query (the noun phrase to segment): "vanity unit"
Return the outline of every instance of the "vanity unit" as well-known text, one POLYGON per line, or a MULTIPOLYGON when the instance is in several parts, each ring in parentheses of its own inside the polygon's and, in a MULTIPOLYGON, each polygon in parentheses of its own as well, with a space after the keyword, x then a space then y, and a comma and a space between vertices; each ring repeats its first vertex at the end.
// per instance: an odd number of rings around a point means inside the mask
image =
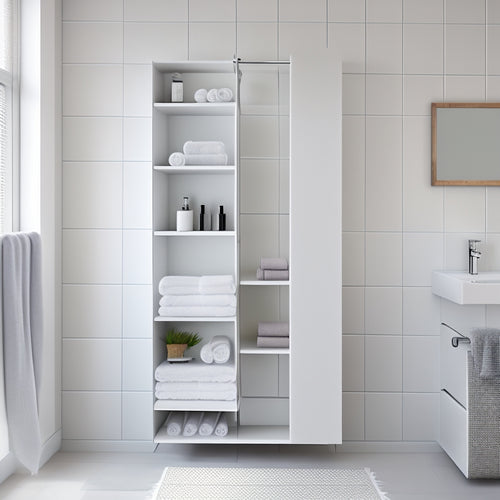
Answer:
POLYGON ((174 442, 261 443, 307 443, 328 444, 341 443, 341 67, 331 50, 325 50, 311 58, 305 53, 294 53, 288 61, 273 62, 215 61, 153 63, 153 288, 154 320, 153 370, 167 358, 163 338, 170 327, 198 332, 203 339, 201 344, 190 349, 185 355, 199 359, 201 347, 215 335, 224 335, 230 339, 237 376, 237 396, 235 400, 187 400, 159 399, 154 402, 155 443, 174 442), (165 275, 231 275, 235 278, 237 307, 235 316, 182 317, 158 315, 159 281, 165 275), (226 436, 169 436, 163 427, 169 413, 178 411, 223 412, 228 417, 229 431, 226 436), (169 166, 168 159, 173 152, 182 151, 185 141, 223 141, 228 157, 228 164, 169 166), (256 345, 257 326, 260 321, 289 321, 290 348, 263 348, 256 345), (285 281, 262 281, 255 279, 260 257, 279 257, 289 260, 290 279, 285 281), (222 205, 226 216, 226 230, 199 229, 197 221, 201 203, 214 215, 222 205), (234 97, 231 102, 194 102, 193 95, 198 88, 230 88, 234 97), (181 209, 184 196, 188 196, 194 215, 194 231, 176 231, 176 212, 181 209), (185 101, 172 103, 170 90, 173 73, 182 74, 185 101), (310 74, 315 74, 317 99, 311 99, 310 74), (265 93, 273 90, 275 84, 280 86, 276 101, 265 93), (277 133, 279 146, 275 147, 270 133, 277 133))

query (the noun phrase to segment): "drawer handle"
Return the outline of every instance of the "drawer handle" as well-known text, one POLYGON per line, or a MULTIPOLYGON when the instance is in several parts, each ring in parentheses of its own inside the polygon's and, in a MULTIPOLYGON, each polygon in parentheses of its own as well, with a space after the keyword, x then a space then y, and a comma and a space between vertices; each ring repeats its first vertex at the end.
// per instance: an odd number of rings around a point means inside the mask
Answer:
POLYGON ((468 343, 470 344, 470 339, 467 337, 460 336, 460 337, 455 336, 451 338, 451 343, 454 348, 457 348, 461 342, 468 343))

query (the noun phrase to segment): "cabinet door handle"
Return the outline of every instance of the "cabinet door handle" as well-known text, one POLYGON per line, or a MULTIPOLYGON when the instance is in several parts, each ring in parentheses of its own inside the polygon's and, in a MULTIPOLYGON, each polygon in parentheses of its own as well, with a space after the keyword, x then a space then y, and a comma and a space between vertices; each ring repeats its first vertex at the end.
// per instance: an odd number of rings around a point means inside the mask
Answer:
POLYGON ((455 336, 451 338, 451 343, 454 348, 457 348, 461 342, 468 343, 470 343, 470 339, 468 337, 464 337, 460 336, 461 337, 455 336))

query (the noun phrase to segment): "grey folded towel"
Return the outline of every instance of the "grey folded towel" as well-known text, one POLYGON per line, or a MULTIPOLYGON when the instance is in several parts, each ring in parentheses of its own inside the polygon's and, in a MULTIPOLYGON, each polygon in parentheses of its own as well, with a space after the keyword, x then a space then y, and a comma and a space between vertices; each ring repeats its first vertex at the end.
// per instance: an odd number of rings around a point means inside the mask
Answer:
POLYGON ((279 337, 289 337, 289 322, 260 322, 258 325, 258 336, 279 337))
POLYGON ((279 337, 257 336, 257 347, 280 348, 289 348, 289 337, 279 337))
POLYGON ((473 329, 470 334, 474 367, 479 373, 480 378, 485 379, 500 378, 500 329, 490 328, 473 329))
POLYGON ((257 275, 257 280, 265 280, 270 281, 274 280, 279 281, 285 281, 289 279, 289 270, 264 270, 258 267, 256 277, 257 275))
POLYGON ((260 267, 262 270, 288 270, 288 263, 286 259, 282 258, 274 258, 264 257, 261 258, 260 267))

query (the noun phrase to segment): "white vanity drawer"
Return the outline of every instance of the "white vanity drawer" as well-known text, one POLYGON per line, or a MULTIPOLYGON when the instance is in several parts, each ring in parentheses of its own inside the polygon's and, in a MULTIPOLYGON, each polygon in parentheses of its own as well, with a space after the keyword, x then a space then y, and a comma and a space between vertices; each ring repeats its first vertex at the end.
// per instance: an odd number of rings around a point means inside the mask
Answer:
POLYGON ((460 343, 456 348, 452 346, 451 341, 452 338, 460 335, 445 324, 441 324, 441 343, 440 350, 441 358, 440 363, 441 367, 440 371, 441 389, 445 390, 450 394, 463 406, 467 409, 468 391, 468 371, 467 354, 470 348, 470 344, 460 343))
POLYGON ((439 444, 456 464, 466 477, 468 477, 468 416, 467 411, 445 392, 441 390, 440 399, 440 429, 439 444))

